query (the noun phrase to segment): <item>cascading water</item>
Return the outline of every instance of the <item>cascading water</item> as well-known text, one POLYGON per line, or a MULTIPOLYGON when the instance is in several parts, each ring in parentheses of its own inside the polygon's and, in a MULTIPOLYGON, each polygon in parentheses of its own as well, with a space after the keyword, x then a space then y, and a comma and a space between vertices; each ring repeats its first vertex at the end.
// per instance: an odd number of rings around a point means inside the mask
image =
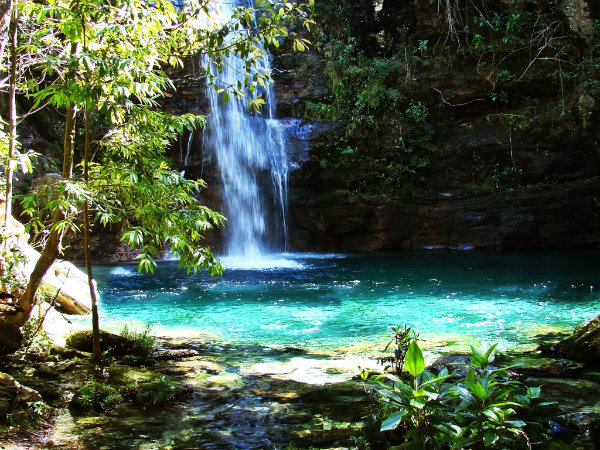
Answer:
MULTIPOLYGON (((238 98, 230 95, 228 103, 223 101, 223 96, 212 87, 206 88, 211 111, 204 137, 204 148, 214 154, 221 174, 225 214, 227 218, 225 252, 229 256, 241 256, 255 259, 267 253, 286 251, 286 218, 288 163, 282 126, 275 118, 275 105, 272 87, 268 86, 263 92, 246 93, 246 97, 238 98), (248 112, 248 101, 262 94, 267 102, 261 114, 248 112)), ((246 76, 246 61, 233 54, 226 58, 222 71, 218 73, 209 59, 203 62, 218 80, 218 85, 235 86, 246 76)), ((223 17, 231 17, 235 7, 235 2, 213 2, 223 17)), ((269 56, 266 52, 257 70, 270 71, 269 56)))

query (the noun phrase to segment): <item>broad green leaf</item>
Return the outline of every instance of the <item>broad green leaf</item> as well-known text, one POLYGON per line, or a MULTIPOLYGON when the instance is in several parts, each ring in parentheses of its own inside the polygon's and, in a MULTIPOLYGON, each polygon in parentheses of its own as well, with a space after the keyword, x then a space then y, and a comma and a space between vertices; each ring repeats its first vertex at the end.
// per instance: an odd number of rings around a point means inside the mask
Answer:
POLYGON ((402 421, 404 417, 409 412, 406 410, 402 410, 395 412, 385 419, 382 424, 380 430, 380 432, 393 430, 397 428, 402 421))
MULTIPOLYGON (((427 381, 421 384, 421 388, 427 387, 427 386, 440 384, 444 382, 446 380, 451 378, 458 377, 458 375, 454 374, 449 374, 442 376, 438 376, 438 377, 427 381)), ((441 371, 440 374, 442 373, 441 371)))
POLYGON ((522 428, 526 426, 527 424, 523 421, 519 420, 515 420, 513 421, 506 421, 505 423, 513 427, 522 428))
POLYGON ((473 387, 477 380, 477 376, 475 372, 472 368, 469 368, 465 379, 465 383, 469 388, 473 387))
POLYGON ((494 443, 498 441, 499 437, 498 432, 494 429, 489 429, 484 432, 483 440, 484 446, 489 447, 493 445, 494 443))
POLYGON ((483 356, 490 362, 493 361, 492 353, 494 352, 498 344, 496 343, 492 345, 491 345, 484 354, 483 356))
POLYGON ((485 388, 478 382, 476 383, 475 383, 471 389, 471 390, 475 396, 476 397, 481 400, 485 398, 487 393, 485 388))
POLYGON ((537 398, 540 396, 541 392, 541 387, 537 386, 539 387, 528 387, 527 390, 527 396, 531 398, 537 398))
POLYGON ((476 403, 476 399, 470 391, 466 388, 462 386, 455 386, 454 389, 457 393, 461 399, 463 401, 467 404, 469 404, 476 403))
POLYGON ((410 345, 405 356, 405 367, 408 372, 414 377, 416 377, 424 371, 425 365, 424 359, 422 353, 415 340, 413 340, 410 345))
POLYGON ((424 397, 415 397, 410 401, 410 405, 418 409, 423 409, 426 405, 427 403, 427 399, 424 397))
POLYGON ((498 424, 502 422, 502 418, 498 412, 498 411, 497 407, 492 409, 487 409, 483 411, 483 414, 489 418, 489 419, 498 424))
POLYGON ((386 398, 399 405, 404 405, 408 404, 408 400, 399 396, 398 395, 393 393, 386 389, 377 389, 378 394, 382 395, 381 396, 386 398))

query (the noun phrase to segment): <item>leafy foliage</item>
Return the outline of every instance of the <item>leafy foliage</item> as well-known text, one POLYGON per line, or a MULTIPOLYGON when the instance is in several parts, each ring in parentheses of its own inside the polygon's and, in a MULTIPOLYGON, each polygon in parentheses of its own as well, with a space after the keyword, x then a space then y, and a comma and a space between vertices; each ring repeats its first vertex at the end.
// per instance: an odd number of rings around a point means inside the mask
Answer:
POLYGON ((384 350, 385 353, 393 344, 393 354, 390 356, 378 358, 378 363, 384 365, 384 371, 388 368, 387 364, 391 364, 396 375, 400 376, 403 368, 407 351, 411 343, 412 342, 417 339, 418 335, 415 330, 405 325, 403 326, 391 327, 392 331, 391 339, 387 344, 384 350))
POLYGON ((150 329, 148 325, 142 332, 131 331, 126 325, 120 333, 120 335, 128 340, 128 353, 134 356, 148 359, 152 357, 157 345, 156 340, 150 333, 150 329))
POLYGON ((156 406, 164 404, 175 398, 176 392, 175 386, 166 377, 162 376, 158 378, 147 382, 138 383, 135 389, 136 393, 135 398, 138 404, 148 406, 156 406))
POLYGON ((12 411, 6 415, 6 421, 9 426, 25 429, 30 429, 41 425, 49 419, 52 411, 52 408, 43 401, 37 401, 33 402, 27 402, 24 408, 12 411))
MULTIPOLYGON (((584 138, 598 105, 598 25, 574 32, 562 2, 525 0, 492 3, 481 0, 433 0, 418 7, 412 14, 431 17, 418 29, 410 21, 412 3, 395 10, 407 24, 380 28, 378 34, 359 32, 354 2, 323 2, 318 5, 315 40, 327 65, 331 97, 319 103, 308 103, 305 114, 310 119, 344 121, 338 134, 330 137, 315 153, 323 170, 339 170, 338 184, 332 189, 343 189, 352 196, 398 197, 420 192, 444 181, 449 163, 460 164, 459 170, 471 174, 473 188, 486 189, 514 188, 528 182, 512 145, 529 146, 552 139, 560 143, 584 138), (469 138, 464 154, 459 154, 454 161, 447 161, 449 136, 457 136, 456 124, 467 126, 472 122, 464 117, 470 115, 483 129, 493 124, 504 128, 507 138, 494 139, 495 146, 511 148, 505 152, 486 151, 486 143, 469 138)), ((383 22, 386 13, 384 5, 379 17, 383 22)))
POLYGON ((538 401, 541 391, 540 387, 528 387, 509 378, 508 368, 491 368, 496 344, 482 351, 472 348, 471 364, 465 377, 452 374, 445 368, 435 375, 425 369, 425 362, 417 341, 412 339, 406 352, 404 366, 410 377, 410 382, 394 374, 373 375, 363 372, 362 379, 375 381, 378 386, 375 390, 384 413, 380 431, 401 430, 403 443, 395 448, 463 449, 506 448, 530 448, 528 429, 532 429, 536 436, 547 438, 544 434, 540 433, 535 421, 526 412, 536 406, 547 405, 538 401))
MULTIPOLYGON (((259 70, 261 59, 265 57, 262 41, 277 46, 281 38, 291 38, 295 48, 302 51, 309 43, 287 29, 294 22, 307 27, 311 24, 308 14, 312 1, 294 3, 286 2, 258 1, 255 8, 239 7, 229 21, 216 20, 217 14, 208 1, 194 0, 178 4, 165 0, 149 3, 142 0, 120 0, 108 3, 97 0, 52 0, 46 3, 20 2, 23 26, 30 32, 21 36, 20 53, 33 55, 24 75, 21 90, 33 100, 35 107, 50 106, 71 111, 73 116, 84 109, 90 112, 95 122, 102 125, 97 135, 92 137, 93 159, 90 164, 89 180, 84 181, 78 173, 71 177, 72 149, 65 147, 63 177, 52 184, 52 195, 45 198, 35 193, 24 199, 24 208, 32 217, 31 231, 42 234, 45 227, 60 236, 67 232, 77 233, 79 229, 77 217, 85 202, 90 204, 96 220, 102 226, 117 225, 123 241, 139 251, 139 270, 152 271, 158 254, 168 247, 188 271, 207 270, 212 274, 219 274, 224 269, 202 241, 204 232, 223 223, 224 217, 200 204, 195 194, 203 187, 202 181, 188 180, 170 168, 164 152, 179 135, 204 124, 204 117, 188 114, 176 116, 156 110, 160 101, 175 88, 165 69, 169 67, 182 67, 186 57, 204 54, 209 56, 218 74, 228 53, 235 52, 245 58, 247 77, 235 86, 219 86, 211 70, 206 71, 209 79, 223 95, 243 95, 243 84, 251 90, 270 81, 270 74, 259 70)), ((65 144, 74 132, 74 128, 65 132, 65 144)), ((261 98, 250 107, 258 110, 261 98)))
POLYGON ((92 380, 85 383, 78 391, 73 400, 73 406, 81 409, 86 412, 97 411, 107 411, 112 409, 119 405, 123 401, 123 397, 116 388, 108 384, 95 381, 92 380))

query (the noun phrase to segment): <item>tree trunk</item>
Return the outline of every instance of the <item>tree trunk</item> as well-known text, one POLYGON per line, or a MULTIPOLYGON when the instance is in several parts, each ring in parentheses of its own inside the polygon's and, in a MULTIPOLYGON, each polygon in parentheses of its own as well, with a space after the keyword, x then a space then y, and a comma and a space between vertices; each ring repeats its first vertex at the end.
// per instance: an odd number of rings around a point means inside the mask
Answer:
POLYGON ((6 181, 5 204, 5 218, 4 227, 6 228, 9 219, 12 213, 12 200, 13 182, 14 164, 13 159, 16 152, 16 134, 17 122, 16 99, 17 61, 17 39, 18 17, 17 9, 15 6, 11 14, 9 30, 10 47, 11 63, 10 67, 9 86, 8 100, 9 108, 9 144, 6 167, 6 181))
MULTIPOLYGON (((14 322, 21 327, 28 319, 35 302, 36 293, 39 287, 45 274, 61 253, 62 234, 53 226, 65 217, 63 213, 58 207, 54 214, 49 235, 47 239, 40 257, 31 273, 25 293, 21 298, 19 302, 23 311, 17 314, 14 322)), ((66 114, 65 129, 63 145, 63 155, 62 178, 65 180, 72 178, 74 149, 74 144, 77 107, 76 103, 69 103, 66 107, 66 114)), ((75 55, 79 49, 79 44, 72 41, 70 51, 71 56, 75 55)), ((72 62, 68 76, 74 77, 77 69, 76 62, 72 62)))
MULTIPOLYGON (((19 302, 23 311, 16 314, 15 323, 22 327, 29 317, 35 303, 35 296, 45 274, 61 253, 61 249, 62 233, 52 227, 40 257, 31 273, 25 293, 19 302)), ((66 112, 66 117, 65 134, 63 150, 63 168, 62 175, 63 179, 70 179, 72 175, 74 146, 75 127, 77 108, 75 104, 68 104, 66 112)), ((63 212, 57 208, 53 217, 53 225, 64 218, 63 212)))
MULTIPOLYGON (((86 268, 90 290, 90 294, 92 302, 92 346, 94 359, 99 362, 101 358, 100 343, 99 316, 98 312, 96 292, 94 288, 89 241, 90 230, 89 211, 89 206, 86 198, 84 205, 83 213, 84 217, 84 248, 86 268)), ((84 113, 85 131, 84 156, 84 180, 87 186, 89 178, 89 148, 90 144, 89 135, 89 109, 87 106, 84 113)))
POLYGON ((0 60, 2 60, 4 55, 4 51, 9 39, 8 34, 9 25, 11 14, 14 4, 13 0, 0 0, 0 60))

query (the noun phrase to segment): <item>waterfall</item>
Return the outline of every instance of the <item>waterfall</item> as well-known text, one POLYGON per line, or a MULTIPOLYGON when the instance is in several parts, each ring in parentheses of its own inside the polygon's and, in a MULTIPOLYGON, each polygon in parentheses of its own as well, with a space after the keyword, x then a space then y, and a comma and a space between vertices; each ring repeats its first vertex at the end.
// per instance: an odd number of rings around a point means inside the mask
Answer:
MULTIPOLYGON (((225 252, 229 256, 259 257, 267 253, 285 251, 287 230, 286 218, 288 166, 283 128, 275 118, 275 105, 273 89, 268 84, 265 90, 256 89, 254 93, 246 92, 246 97, 238 98, 230 94, 228 101, 211 86, 207 87, 210 111, 203 143, 205 149, 214 155, 221 174, 224 211, 227 218, 225 252), (261 95, 267 100, 261 114, 248 112, 248 101, 261 95)), ((205 60, 204 64, 218 80, 218 85, 236 86, 239 80, 243 85, 246 72, 244 59, 232 54, 226 58, 222 71, 218 73, 209 59, 205 60)), ((231 17, 236 6, 226 0, 213 2, 223 17, 231 17)), ((270 71, 269 56, 266 52, 258 70, 270 71)))

